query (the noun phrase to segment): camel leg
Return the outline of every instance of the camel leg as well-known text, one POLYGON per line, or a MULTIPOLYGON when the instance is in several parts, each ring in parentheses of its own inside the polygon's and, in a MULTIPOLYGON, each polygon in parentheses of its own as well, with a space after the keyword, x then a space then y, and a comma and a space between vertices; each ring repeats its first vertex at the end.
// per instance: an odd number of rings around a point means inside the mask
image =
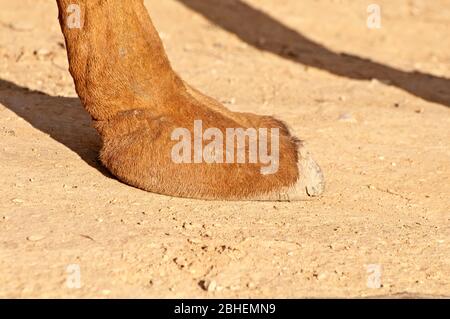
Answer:
POLYGON ((118 179, 130 185, 152 192, 172 196, 216 200, 302 200, 318 196, 323 192, 324 182, 321 170, 301 144, 288 130, 283 123, 271 117, 252 114, 231 112, 219 103, 197 91, 182 81, 172 68, 164 50, 162 43, 141 0, 57 0, 60 24, 65 37, 71 74, 74 79, 76 90, 85 108, 90 114, 103 142, 100 160, 118 179), (238 160, 237 154, 244 149, 244 154, 250 154, 252 141, 260 147, 264 137, 258 132, 276 132, 267 141, 269 148, 267 154, 279 154, 272 163, 276 169, 269 172, 265 171, 268 162, 238 160), (244 144, 236 144, 230 148, 228 144, 215 144, 208 161, 203 149, 207 139, 202 133, 210 132, 209 140, 219 141, 219 132, 225 135, 229 128, 255 129, 257 134, 244 136, 244 144), (183 159, 174 158, 174 150, 182 135, 193 144, 177 154, 183 159), (70 20, 76 12, 79 7, 81 20, 79 27, 74 27, 70 20))

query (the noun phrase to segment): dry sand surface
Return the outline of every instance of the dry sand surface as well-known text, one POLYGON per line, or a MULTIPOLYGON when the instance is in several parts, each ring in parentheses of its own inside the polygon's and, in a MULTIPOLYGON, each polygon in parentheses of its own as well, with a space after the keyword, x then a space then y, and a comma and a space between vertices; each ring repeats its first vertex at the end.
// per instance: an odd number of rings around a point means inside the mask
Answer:
POLYGON ((450 0, 376 0, 382 9, 382 29, 369 31, 366 24, 368 0, 207 0, 152 0, 146 2, 175 69, 190 83, 226 104, 230 109, 275 115, 289 123, 293 131, 306 141, 325 171, 328 191, 320 200, 296 203, 213 202, 173 198, 152 194, 125 185, 112 177, 97 161, 100 141, 76 95, 68 67, 54 0, 0 0, 0 297, 356 297, 379 296, 450 296, 450 0), (367 271, 369 265, 380 265, 381 288, 367 287, 374 275, 367 271), (71 289, 66 282, 73 274, 73 263, 81 270, 81 289, 71 289))

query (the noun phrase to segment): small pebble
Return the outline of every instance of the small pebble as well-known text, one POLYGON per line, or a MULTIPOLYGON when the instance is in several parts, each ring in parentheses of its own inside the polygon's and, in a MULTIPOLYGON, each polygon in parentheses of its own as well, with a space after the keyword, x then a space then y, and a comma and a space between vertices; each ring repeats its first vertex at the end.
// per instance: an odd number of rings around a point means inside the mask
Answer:
POLYGON ((321 273, 317 275, 317 279, 319 280, 323 280, 326 279, 327 275, 326 273, 321 273))
POLYGON ((28 236, 27 239, 29 241, 35 242, 38 241, 42 240, 46 237, 45 236, 39 235, 30 235, 32 236, 28 236))
POLYGON ((217 286, 217 284, 215 280, 202 280, 200 283, 200 285, 205 291, 212 292, 216 290, 217 286))
POLYGON ((256 286, 256 284, 252 282, 248 282, 250 283, 247 283, 247 288, 252 289, 254 289, 256 286))
POLYGON ((216 290, 217 286, 217 285, 216 281, 212 280, 209 284, 207 288, 208 291, 211 292, 216 290))
POLYGON ((35 51, 34 52, 35 55, 41 56, 45 56, 50 54, 52 52, 44 48, 40 48, 42 49, 39 49, 35 51))
POLYGON ((193 228, 192 224, 190 223, 184 222, 182 226, 182 228, 188 230, 193 228))
POLYGON ((203 233, 202 236, 205 237, 210 237, 208 238, 212 237, 212 233, 209 231, 207 231, 203 233))
POLYGON ((357 121, 353 116, 351 113, 344 113, 339 116, 339 121, 343 122, 352 123, 356 123, 357 121))

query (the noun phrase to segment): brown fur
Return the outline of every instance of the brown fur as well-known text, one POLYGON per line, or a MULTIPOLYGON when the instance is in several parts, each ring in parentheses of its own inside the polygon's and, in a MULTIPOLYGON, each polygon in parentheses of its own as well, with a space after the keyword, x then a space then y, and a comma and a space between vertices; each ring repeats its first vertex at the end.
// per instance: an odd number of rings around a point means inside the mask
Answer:
POLYGON ((252 114, 231 112, 219 103, 197 91, 182 81, 172 69, 160 39, 141 0, 57 0, 60 13, 59 19, 66 40, 70 69, 79 96, 84 106, 93 118, 95 126, 104 141, 99 159, 120 180, 130 185, 155 193, 191 198, 232 200, 262 198, 293 186, 299 178, 298 153, 299 141, 291 135, 285 124, 271 117, 252 114), (280 166, 277 174, 265 175, 260 174, 260 164, 174 164, 170 156, 172 146, 177 142, 171 141, 171 133, 176 127, 192 128, 194 120, 203 120, 203 128, 216 127, 224 132, 226 128, 267 128, 280 127, 280 166), (69 29, 66 25, 66 9, 69 4, 79 4, 82 10, 82 29, 69 29))

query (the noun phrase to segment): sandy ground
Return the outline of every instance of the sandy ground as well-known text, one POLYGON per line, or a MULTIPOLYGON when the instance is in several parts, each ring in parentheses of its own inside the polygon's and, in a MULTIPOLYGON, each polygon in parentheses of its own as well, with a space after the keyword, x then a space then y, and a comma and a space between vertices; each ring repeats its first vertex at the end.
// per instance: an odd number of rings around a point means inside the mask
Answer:
POLYGON ((55 0, 0 1, 0 297, 353 297, 376 296, 450 296, 450 39, 449 35, 450 1, 376 0, 382 9, 382 29, 370 31, 366 25, 368 1, 356 0, 208 0, 146 0, 176 70, 189 82, 236 110, 273 114, 288 122, 296 134, 306 141, 324 170, 328 181, 326 195, 318 201, 295 203, 210 202, 158 196, 124 185, 107 173, 96 158, 101 143, 75 93, 57 20, 55 0), (380 289, 367 287, 376 274, 368 273, 367 266, 379 267, 380 289), (75 283, 79 266, 81 287, 77 289, 67 283, 75 283))

